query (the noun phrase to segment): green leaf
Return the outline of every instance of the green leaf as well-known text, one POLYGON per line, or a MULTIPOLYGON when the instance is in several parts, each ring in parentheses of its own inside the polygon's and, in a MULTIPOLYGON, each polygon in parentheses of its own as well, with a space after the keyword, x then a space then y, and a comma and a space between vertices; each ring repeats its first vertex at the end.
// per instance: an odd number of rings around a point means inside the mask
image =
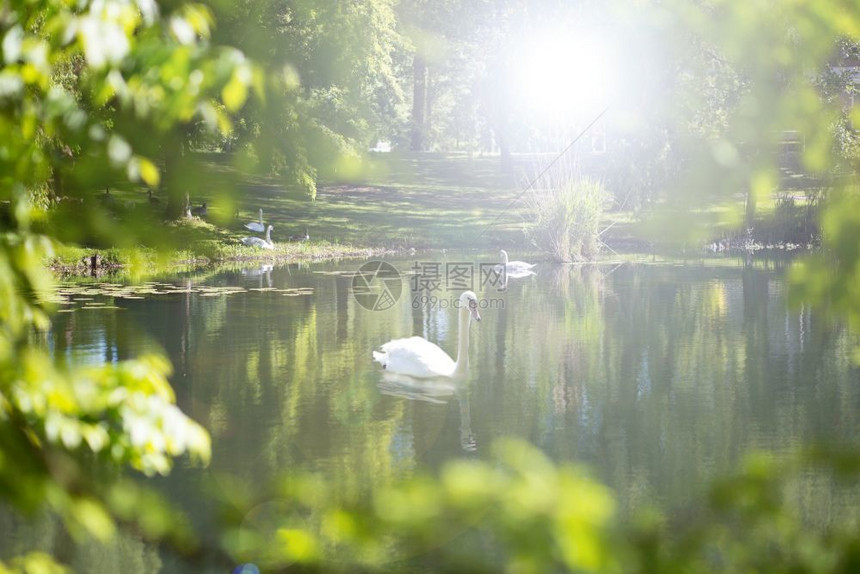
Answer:
POLYGON ((229 82, 224 87, 222 91, 222 100, 229 111, 234 112, 238 111, 243 106, 247 96, 247 87, 244 82, 240 79, 238 74, 234 72, 229 82))
POLYGON ((282 528, 277 531, 277 541, 280 545, 277 553, 288 561, 309 562, 318 558, 319 554, 318 544, 311 534, 303 530, 296 529, 282 528))
POLYGON ((89 534, 103 542, 109 539, 115 534, 115 526, 113 521, 102 505, 92 500, 84 498, 74 501, 72 509, 72 515, 79 524, 84 527, 89 534))
POLYGON ((138 160, 141 179, 148 185, 151 187, 158 187, 160 180, 160 174, 155 164, 146 158, 138 156, 137 160, 138 160))

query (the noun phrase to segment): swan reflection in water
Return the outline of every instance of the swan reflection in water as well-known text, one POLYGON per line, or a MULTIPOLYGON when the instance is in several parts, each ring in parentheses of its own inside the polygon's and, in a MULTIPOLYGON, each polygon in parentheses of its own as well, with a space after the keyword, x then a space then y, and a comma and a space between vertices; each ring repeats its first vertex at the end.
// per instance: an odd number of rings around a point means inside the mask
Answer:
POLYGON ((528 269, 530 270, 518 271, 514 272, 506 271, 502 273, 497 287, 500 292, 503 292, 507 290, 509 280, 516 279, 520 279, 537 275, 535 271, 528 269))
POLYGON ((257 268, 250 268, 242 269, 241 272, 242 276, 248 278, 259 278, 259 285, 262 289, 264 278, 267 287, 272 287, 271 271, 273 270, 273 264, 262 264, 257 268))
POLYGON ((462 382, 455 379, 441 377, 420 379, 388 371, 384 371, 378 384, 378 388, 383 394, 404 399, 440 405, 448 403, 451 398, 455 397, 458 403, 460 423, 459 427, 461 448, 467 452, 475 452, 477 448, 477 441, 471 429, 471 416, 468 389, 464 387, 462 382))

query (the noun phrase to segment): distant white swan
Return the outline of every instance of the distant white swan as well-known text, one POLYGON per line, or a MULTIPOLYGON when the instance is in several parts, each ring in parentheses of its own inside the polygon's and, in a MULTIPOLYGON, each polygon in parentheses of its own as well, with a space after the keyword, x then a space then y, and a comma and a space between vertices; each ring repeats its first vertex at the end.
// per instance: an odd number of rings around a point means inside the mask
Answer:
POLYGON ((266 230, 266 235, 265 239, 257 237, 245 237, 241 238, 241 242, 245 245, 270 250, 275 248, 270 236, 274 226, 269 225, 266 230))
POLYGON ((535 266, 535 264, 531 264, 521 261, 509 261, 508 255, 505 250, 500 250, 500 255, 504 261, 495 267, 498 271, 504 269, 508 275, 529 274, 527 272, 535 266))
POLYGON ((373 351, 373 358, 386 369, 391 372, 418 378, 453 377, 464 375, 468 369, 469 329, 472 317, 477 321, 482 320, 478 311, 478 303, 476 295, 470 291, 466 291, 459 297, 459 325, 457 358, 456 362, 437 345, 417 336, 393 340, 382 345, 379 351, 373 351))
POLYGON ((254 222, 246 223, 244 227, 252 231, 258 232, 262 232, 266 229, 263 222, 263 210, 259 208, 259 222, 254 222))

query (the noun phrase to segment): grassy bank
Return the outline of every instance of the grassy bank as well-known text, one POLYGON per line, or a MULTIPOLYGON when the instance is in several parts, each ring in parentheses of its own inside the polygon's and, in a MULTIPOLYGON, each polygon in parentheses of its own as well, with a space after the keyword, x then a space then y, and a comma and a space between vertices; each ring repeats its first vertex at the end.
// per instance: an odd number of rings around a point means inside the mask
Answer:
POLYGON ((286 263, 348 258, 380 256, 390 252, 382 248, 369 248, 337 244, 328 242, 275 244, 275 249, 265 251, 212 239, 200 241, 190 249, 179 249, 168 251, 145 247, 98 249, 73 246, 58 246, 47 264, 55 272, 65 275, 72 275, 109 272, 124 269, 134 274, 149 275, 227 262, 243 262, 286 263))
POLYGON ((465 154, 382 154, 370 157, 347 181, 330 181, 320 185, 316 201, 309 201, 304 194, 286 189, 273 180, 244 181, 239 185, 240 213, 247 220, 256 218, 258 208, 263 208, 266 219, 275 226, 274 238, 281 229, 294 233, 308 231, 313 241, 319 239, 338 244, 391 249, 492 248, 522 245, 520 203, 505 211, 519 193, 518 176, 502 172, 499 157, 470 157, 465 154))
POLYGON ((472 158, 454 154, 425 154, 410 156, 390 155, 370 157, 352 177, 352 183, 334 181, 321 185, 314 202, 304 193, 274 178, 248 177, 236 173, 225 156, 208 156, 207 180, 189 192, 194 206, 207 202, 207 216, 168 223, 157 220, 167 200, 155 194, 151 201, 143 191, 111 190, 109 208, 114 219, 147 217, 157 229, 157 247, 136 245, 105 249, 76 246, 59 246, 48 264, 58 273, 81 274, 127 267, 156 273, 177 266, 194 266, 233 261, 293 262, 352 257, 367 257, 416 249, 525 247, 517 207, 504 211, 517 194, 514 177, 501 173, 497 157, 472 158), (244 224, 258 219, 258 209, 263 209, 265 223, 273 225, 273 251, 243 246, 241 237, 263 235, 246 230, 244 224), (290 241, 288 237, 307 233, 309 241, 290 241), (231 194, 212 192, 224 188, 223 181, 230 181, 231 194), (493 224, 499 213, 506 215, 493 224))
POLYGON ((57 273, 64 275, 96 274, 124 270, 134 275, 151 275, 227 262, 293 263, 344 258, 367 257, 383 255, 391 251, 382 247, 368 247, 323 240, 278 242, 273 236, 274 246, 273 250, 265 250, 243 245, 239 239, 244 236, 257 235, 244 229, 226 229, 195 218, 190 220, 166 225, 161 230, 162 247, 140 246, 117 247, 104 249, 69 245, 56 245, 53 253, 46 264, 57 273), (167 249, 163 246, 173 244, 174 248, 167 249))
MULTIPOLYGON (((108 211, 118 224, 133 219, 156 228, 152 235, 160 247, 133 245, 108 249, 61 247, 49 264, 62 273, 89 273, 97 269, 133 268, 155 270, 233 261, 291 262, 375 255, 431 249, 457 249, 534 251, 522 232, 529 202, 522 192, 538 158, 519 157, 511 171, 504 171, 497 156, 473 157, 461 154, 390 154, 373 155, 339 181, 335 177, 320 186, 314 202, 302 191, 273 178, 243 176, 230 165, 230 158, 222 155, 206 156, 207 170, 189 191, 194 206, 208 203, 205 217, 167 223, 159 219, 167 198, 148 198, 144 191, 112 191, 108 211), (273 225, 273 251, 242 246, 241 237, 255 235, 243 226, 258 219, 258 209, 263 209, 265 223, 273 225), (308 232, 310 241, 296 242, 288 238, 308 232)), ((620 250, 634 251, 651 248, 649 227, 632 212, 608 209, 602 216, 600 240, 620 250)), ((738 201, 711 205, 710 229, 712 237, 728 236, 726 226, 738 212, 738 201)), ((759 206, 766 218, 770 201, 759 206)), ((710 240, 703 235, 698 250, 710 240)))

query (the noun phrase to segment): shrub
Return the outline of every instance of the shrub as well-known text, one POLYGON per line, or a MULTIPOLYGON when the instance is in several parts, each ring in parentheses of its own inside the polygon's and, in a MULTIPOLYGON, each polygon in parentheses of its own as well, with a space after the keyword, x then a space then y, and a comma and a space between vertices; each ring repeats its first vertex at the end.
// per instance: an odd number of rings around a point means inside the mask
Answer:
POLYGON ((579 175, 573 165, 568 162, 545 172, 536 179, 533 190, 528 196, 528 208, 532 219, 525 224, 525 235, 536 247, 558 262, 573 262, 592 259, 599 251, 599 225, 606 196, 602 182, 579 175))

